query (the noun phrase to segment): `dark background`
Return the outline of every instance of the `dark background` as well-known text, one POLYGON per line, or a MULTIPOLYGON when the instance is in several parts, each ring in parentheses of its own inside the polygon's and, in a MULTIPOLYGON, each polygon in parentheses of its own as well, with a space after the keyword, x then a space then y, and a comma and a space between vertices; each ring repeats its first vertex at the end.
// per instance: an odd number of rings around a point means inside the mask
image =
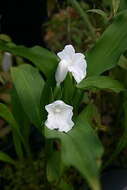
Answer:
MULTIPOLYGON (((27 46, 40 45, 46 46, 45 45, 43 41, 43 37, 44 29, 43 24, 48 20, 47 7, 47 0, 1 0, 0 7, 0 33, 3 33, 9 35, 16 44, 22 44, 27 46)), ((83 0, 86 2, 90 4, 94 4, 96 2, 93 0, 83 0)), ((65 2, 67 0, 57 0, 57 2, 61 4, 65 2)))
POLYGON ((43 44, 44 46, 42 39, 42 32, 41 34, 42 28, 41 30, 42 25, 47 19, 47 1, 45 0, 3 0, 0 4, 0 13, 1 17, 0 22, 0 33, 8 34, 13 40, 15 43, 19 44, 23 44, 27 46, 32 46, 36 44, 43 44))

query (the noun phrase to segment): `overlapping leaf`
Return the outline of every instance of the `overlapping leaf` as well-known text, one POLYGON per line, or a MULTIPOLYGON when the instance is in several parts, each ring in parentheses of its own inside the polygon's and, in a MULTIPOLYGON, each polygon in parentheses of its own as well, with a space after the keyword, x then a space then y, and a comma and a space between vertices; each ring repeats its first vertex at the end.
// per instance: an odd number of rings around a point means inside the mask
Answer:
POLYGON ((77 87, 85 90, 86 89, 90 89, 95 88, 104 90, 102 89, 108 89, 113 91, 117 93, 117 92, 124 91, 125 89, 122 83, 120 83, 120 82, 109 77, 103 76, 91 76, 93 77, 88 77, 88 78, 83 80, 80 84, 77 85, 77 87))
POLYGON ((25 64, 15 68, 17 67, 12 68, 11 71, 13 82, 20 100, 24 110, 27 115, 32 123, 36 125, 34 126, 40 127, 42 119, 41 120, 40 111, 40 104, 42 89, 43 91, 44 82, 42 78, 37 69, 36 69, 30 65, 25 64))

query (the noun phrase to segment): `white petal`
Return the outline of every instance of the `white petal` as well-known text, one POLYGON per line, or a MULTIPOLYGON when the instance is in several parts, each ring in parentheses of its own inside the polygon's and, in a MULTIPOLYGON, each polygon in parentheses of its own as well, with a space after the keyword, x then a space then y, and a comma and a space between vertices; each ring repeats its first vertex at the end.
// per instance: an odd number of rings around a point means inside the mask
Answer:
POLYGON ((69 111, 64 112, 61 117, 61 114, 59 117, 60 124, 59 131, 63 131, 67 132, 71 130, 74 125, 74 122, 72 120, 73 113, 72 110, 67 110, 69 111))
POLYGON ((64 60, 60 61, 60 62, 57 68, 55 75, 55 78, 58 86, 61 82, 63 82, 66 77, 68 70, 68 66, 66 61, 64 60))
POLYGON ((71 72, 77 83, 80 83, 86 76, 86 72, 87 64, 85 58, 84 60, 85 56, 84 55, 80 53, 76 53, 73 57, 73 64, 68 67, 68 70, 71 72))
POLYGON ((72 58, 75 59, 76 61, 80 59, 85 59, 85 55, 81 53, 75 53, 74 57, 72 58))
POLYGON ((48 114, 47 120, 46 120, 45 124, 49 129, 53 130, 54 129, 58 129, 59 125, 58 120, 55 116, 54 114, 48 114))
POLYGON ((45 108, 48 113, 52 113, 56 106, 64 103, 63 101, 59 100, 58 100, 54 102, 45 106, 45 108))
POLYGON ((76 53, 73 57, 72 61, 73 63, 72 67, 74 65, 76 65, 80 67, 82 67, 82 69, 86 70, 87 66, 87 65, 84 54, 80 53, 76 53))
POLYGON ((72 113, 73 107, 64 103, 64 102, 60 100, 56 101, 51 104, 45 106, 46 111, 47 109, 48 115, 47 119, 45 123, 45 124, 48 128, 52 130, 54 129, 58 129, 58 131, 63 132, 67 132, 73 128, 74 124, 72 120, 73 112, 72 113), (59 110, 58 112, 56 111, 59 110))
POLYGON ((58 108, 64 111, 65 109, 65 111, 69 110, 73 110, 73 107, 67 104, 65 104, 62 100, 58 100, 54 102, 45 106, 46 111, 49 113, 53 113, 55 108, 58 108))
POLYGON ((70 61, 75 53, 75 51, 72 45, 66 45, 64 49, 62 50, 64 51, 62 51, 58 53, 57 52, 58 57, 62 60, 63 59, 69 61, 70 61))
POLYGON ((45 121, 45 125, 48 126, 46 127, 52 130, 54 129, 58 129, 58 131, 63 132, 67 132, 71 130, 74 125, 73 121, 70 119, 67 120, 63 119, 63 117, 59 115, 56 116, 56 115, 49 114, 46 123, 45 121))

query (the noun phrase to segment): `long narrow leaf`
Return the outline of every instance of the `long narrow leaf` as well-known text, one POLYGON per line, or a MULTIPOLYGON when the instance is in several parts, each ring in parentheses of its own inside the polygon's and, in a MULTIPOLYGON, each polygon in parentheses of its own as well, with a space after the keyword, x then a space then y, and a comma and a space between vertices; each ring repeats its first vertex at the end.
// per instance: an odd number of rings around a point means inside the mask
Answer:
POLYGON ((88 70, 88 75, 90 76, 94 75, 98 75, 104 72, 105 71, 110 69, 116 66, 121 55, 127 48, 127 24, 126 26, 127 18, 127 10, 122 12, 115 18, 115 19, 111 25, 107 28, 101 37, 97 42, 93 48, 87 53, 88 70))
POLYGON ((77 87, 84 90, 88 89, 95 88, 103 90, 104 89, 108 89, 113 91, 117 93, 117 92, 124 91, 125 89, 123 85, 123 84, 120 83, 120 82, 109 77, 103 76, 95 76, 91 77, 87 77, 89 78, 83 80, 82 82, 77 85, 77 87))

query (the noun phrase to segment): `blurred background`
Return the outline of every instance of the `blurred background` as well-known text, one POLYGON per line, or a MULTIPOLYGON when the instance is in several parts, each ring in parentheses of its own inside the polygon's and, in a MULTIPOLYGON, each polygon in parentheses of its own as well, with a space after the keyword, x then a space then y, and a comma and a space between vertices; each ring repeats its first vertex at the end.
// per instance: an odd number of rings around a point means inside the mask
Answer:
MULTIPOLYGON (((32 46, 36 44, 46 46, 55 50, 59 49, 62 43, 66 44, 71 42, 75 43, 80 47, 83 41, 87 40, 86 44, 89 44, 90 39, 86 39, 84 33, 85 35, 85 26, 84 22, 81 18, 80 13, 70 4, 71 0, 29 0, 25 1, 25 0, 20 1, 14 0, 11 1, 7 0, 2 0, 0 7, 0 33, 6 34, 17 44, 23 44, 27 46, 32 46)), ((98 9, 100 8, 107 12, 111 10, 110 9, 111 1, 97 0, 81 0, 83 1, 78 1, 84 10, 91 9, 98 9)), ((97 24, 103 23, 103 18, 101 18, 95 14, 94 15, 98 20, 94 19, 93 24, 97 27, 97 24)), ((98 33, 100 32, 101 28, 97 28, 98 33)))

